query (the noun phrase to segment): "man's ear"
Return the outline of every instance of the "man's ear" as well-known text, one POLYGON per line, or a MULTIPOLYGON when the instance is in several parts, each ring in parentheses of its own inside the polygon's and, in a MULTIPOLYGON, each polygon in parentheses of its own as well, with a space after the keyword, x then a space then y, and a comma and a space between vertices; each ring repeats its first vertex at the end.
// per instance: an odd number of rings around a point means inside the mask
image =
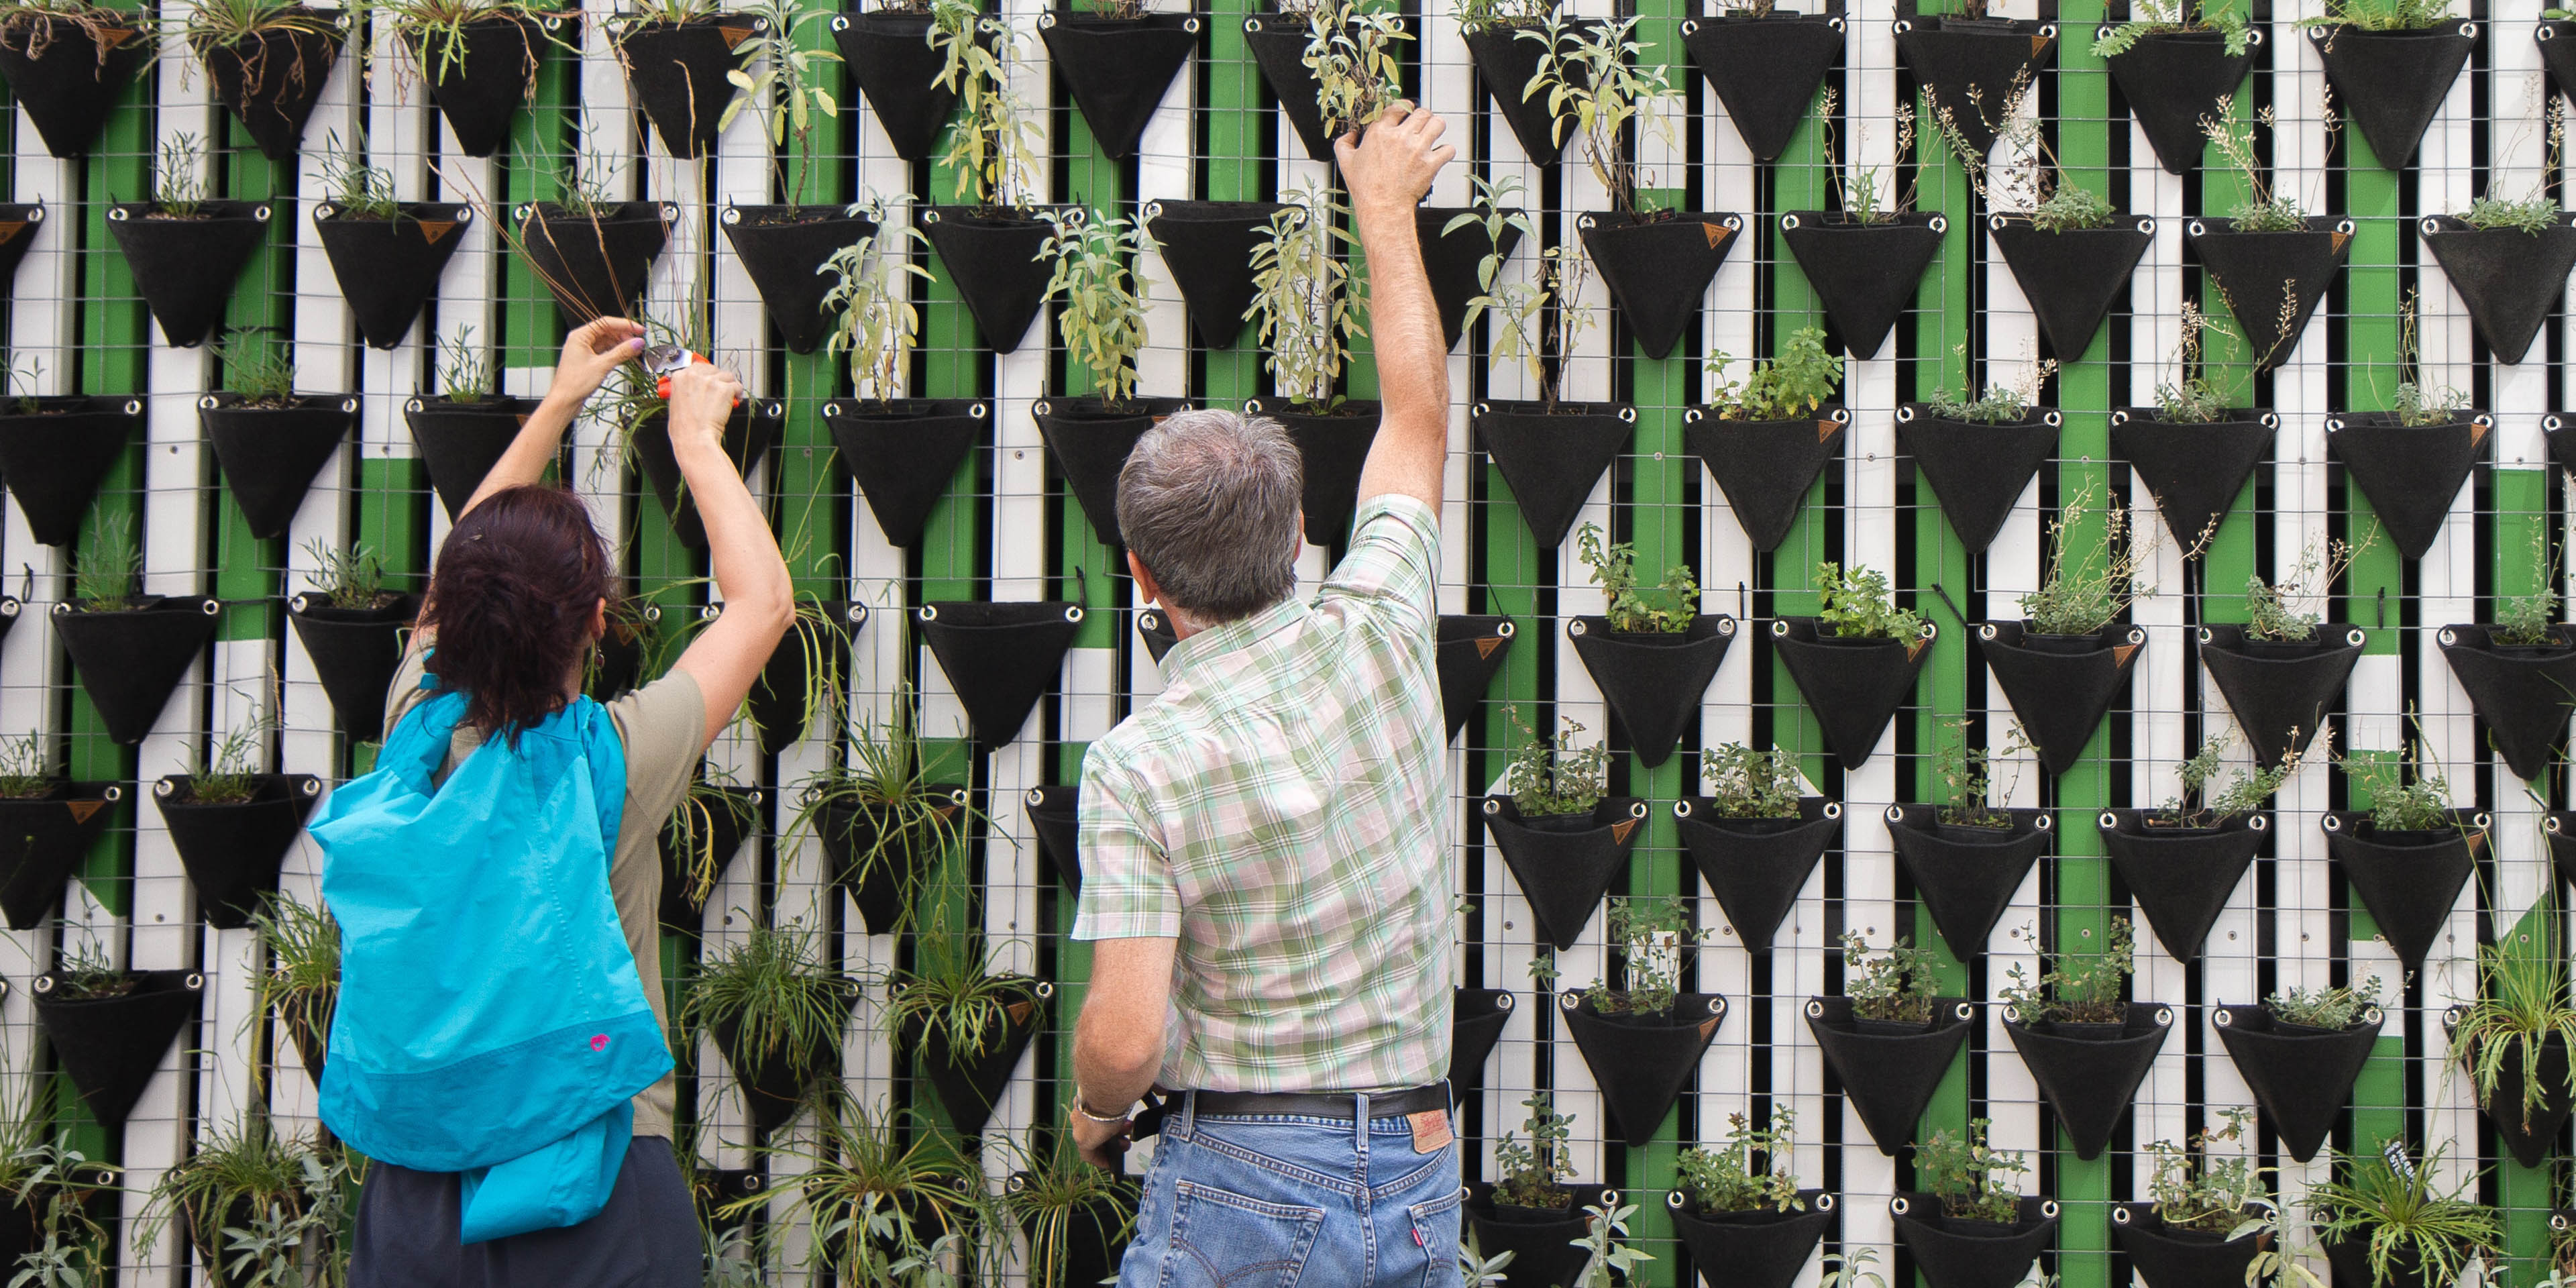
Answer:
MULTIPOLYGON (((1125 556, 1131 575, 1138 585, 1140 597, 1147 603, 1160 603, 1162 598, 1159 586, 1150 571, 1132 551, 1127 551, 1125 556)), ((1163 605, 1167 610, 1170 605, 1163 605)))

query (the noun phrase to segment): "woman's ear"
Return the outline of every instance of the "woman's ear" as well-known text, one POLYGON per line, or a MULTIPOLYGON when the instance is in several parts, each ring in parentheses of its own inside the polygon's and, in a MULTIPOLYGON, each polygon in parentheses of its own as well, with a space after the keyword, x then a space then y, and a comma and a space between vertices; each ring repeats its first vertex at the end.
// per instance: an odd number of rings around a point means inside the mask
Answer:
POLYGON ((589 628, 590 638, 595 642, 604 637, 606 630, 606 614, 609 600, 603 597, 598 600, 589 628))

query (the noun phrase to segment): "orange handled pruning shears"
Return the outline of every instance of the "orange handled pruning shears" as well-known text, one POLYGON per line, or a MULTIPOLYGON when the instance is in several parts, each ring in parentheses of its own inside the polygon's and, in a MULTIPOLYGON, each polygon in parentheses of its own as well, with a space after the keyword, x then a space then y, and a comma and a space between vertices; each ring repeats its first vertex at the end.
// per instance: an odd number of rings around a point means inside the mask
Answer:
POLYGON ((669 397, 671 375, 693 364, 709 364, 709 360, 677 344, 663 343, 644 348, 636 360, 647 372, 655 376, 657 395, 665 399, 669 397))

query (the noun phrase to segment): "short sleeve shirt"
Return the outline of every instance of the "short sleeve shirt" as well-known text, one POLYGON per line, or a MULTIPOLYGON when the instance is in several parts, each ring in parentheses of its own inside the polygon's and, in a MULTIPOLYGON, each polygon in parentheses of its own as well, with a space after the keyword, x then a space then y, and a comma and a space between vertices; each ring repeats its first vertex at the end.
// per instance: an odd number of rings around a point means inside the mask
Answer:
POLYGON ((1350 551, 1310 603, 1292 599, 1182 640, 1163 657, 1166 691, 1087 749, 1079 806, 1084 875, 1073 937, 1178 939, 1162 1083, 1173 1088, 1243 1091, 1393 1091, 1445 1077, 1451 1052, 1451 859, 1441 840, 1445 741, 1434 659, 1438 517, 1416 499, 1388 494, 1359 507, 1350 551))

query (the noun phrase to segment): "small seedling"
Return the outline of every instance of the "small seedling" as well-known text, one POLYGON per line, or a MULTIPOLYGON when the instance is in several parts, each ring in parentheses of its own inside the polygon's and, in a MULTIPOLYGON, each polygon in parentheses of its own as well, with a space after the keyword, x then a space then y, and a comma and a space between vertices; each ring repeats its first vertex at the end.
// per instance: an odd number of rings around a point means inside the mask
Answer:
POLYGON ((1591 582, 1601 586, 1608 599, 1607 620, 1613 632, 1676 634, 1687 632, 1697 617, 1700 588, 1688 563, 1669 566, 1657 587, 1640 589, 1634 567, 1634 544, 1625 542, 1603 545, 1603 533, 1597 524, 1587 522, 1578 530, 1578 559, 1591 570, 1591 582))
POLYGON ((1606 788, 1608 751, 1599 744, 1577 750, 1572 741, 1584 727, 1568 717, 1554 740, 1543 738, 1519 718, 1516 704, 1505 708, 1505 715, 1522 734, 1522 743, 1512 752, 1507 777, 1508 790, 1523 818, 1555 817, 1592 814, 1606 788))
POLYGON ((206 194, 199 167, 202 150, 198 135, 180 132, 159 145, 154 196, 155 213, 166 218, 191 219, 202 217, 206 194))
POLYGON ((309 577, 317 591, 325 596, 331 609, 362 610, 380 607, 394 598, 384 589, 387 577, 380 554, 362 542, 344 548, 335 547, 316 537, 303 548, 315 564, 309 577))
POLYGON ((1691 927, 1688 911, 1679 899, 1668 895, 1646 897, 1620 896, 1609 899, 1608 928, 1610 939, 1620 946, 1627 989, 1614 991, 1598 979, 1584 992, 1582 1001, 1599 1014, 1665 1015, 1671 1011, 1679 991, 1682 949, 1705 939, 1705 932, 1691 927))
POLYGON ((1798 817, 1804 784, 1795 754, 1776 746, 1766 751, 1756 751, 1742 743, 1732 742, 1702 751, 1701 774, 1707 785, 1711 813, 1722 819, 1773 819, 1798 817))
POLYGON ((1933 1019, 1939 984, 1935 976, 1937 958, 1933 951, 1899 938, 1886 951, 1873 953, 1860 931, 1846 930, 1841 939, 1847 970, 1854 972, 1845 984, 1856 1018, 1903 1024, 1927 1024, 1933 1019))
POLYGON ((1843 357, 1826 348, 1824 329, 1804 326, 1793 333, 1772 362, 1756 364, 1741 383, 1724 380, 1724 371, 1734 360, 1722 351, 1713 352, 1704 362, 1704 369, 1714 386, 1707 403, 1721 420, 1754 421, 1784 420, 1812 414, 1838 394, 1845 369, 1843 357))
POLYGON ((112 965, 104 947, 94 939, 86 938, 77 946, 65 948, 54 970, 56 981, 54 996, 61 1000, 83 1000, 119 997, 132 992, 138 983, 132 975, 112 965))
POLYGON ((2270 1169, 2258 1167, 2252 1157, 2242 1154, 2213 1155, 2212 1145, 2241 1140, 2250 1124, 2252 1110, 2231 1106, 2216 1110, 2222 1126, 2202 1129, 2191 1138, 2190 1149, 2161 1139, 2146 1146, 2155 1164, 2149 1190, 2158 1218, 2168 1228, 2227 1236, 2246 1220, 2247 1209, 2261 1207, 2270 1201, 2261 1176, 2270 1169))
POLYGON ((1496 1142, 1495 1159, 1499 1178, 1493 1196, 1497 1203, 1527 1208, 1562 1209, 1570 1207, 1573 1199, 1560 1185, 1575 1175, 1569 1153, 1571 1116, 1554 1112, 1550 1093, 1539 1090, 1519 1103, 1532 1112, 1522 1126, 1529 1139, 1523 1144, 1507 1129, 1496 1142))
MULTIPOLYGON (((2125 980, 2134 967, 2134 938, 2130 919, 2117 916, 2111 919, 2103 951, 2087 955, 2041 952, 2047 968, 2036 984, 2029 980, 2021 963, 2012 964, 1999 998, 2016 1009, 2025 1025, 2049 1022, 2116 1024, 2124 1019, 2128 1010, 2123 996, 2125 980)), ((2035 927, 2024 926, 2020 936, 2035 945, 2037 938, 2035 927)))
POLYGON ((1936 1131, 1918 1146, 1915 1161, 1916 1175, 1928 1191, 1940 1199, 1945 1214, 1951 1218, 2003 1224, 2013 1223, 2018 1217, 2020 1196, 2011 1178, 2028 1173, 2023 1154, 1994 1151, 1986 1144, 1990 1120, 1980 1118, 1972 1120, 1965 1138, 1946 1129, 1936 1131))
POLYGON ((36 731, 0 739, 0 799, 31 799, 45 796, 52 789, 53 779, 49 771, 50 749, 46 736, 36 731))
POLYGON ((1821 601, 1819 620, 1841 639, 1892 639, 1912 646, 1922 639, 1925 622, 1912 611, 1895 607, 1886 574, 1857 565, 1847 574, 1839 563, 1826 562, 1818 564, 1815 577, 1821 601))
POLYGON ((77 556, 73 595, 82 612, 122 611, 133 607, 135 581, 141 570, 141 556, 134 539, 132 520, 128 513, 94 513, 91 522, 91 541, 77 556))
POLYGON ((401 206, 395 196, 392 174, 386 169, 369 164, 359 151, 343 147, 336 132, 328 136, 321 163, 323 183, 335 191, 336 218, 385 222, 401 215, 401 206))
POLYGON ((2265 1007, 2277 1020, 2320 1029, 2343 1030, 2359 1020, 2370 1007, 2378 1004, 2381 982, 2375 974, 2368 974, 2355 984, 2331 986, 2278 988, 2265 999, 2265 1007))
POLYGON ((296 370, 292 361, 283 348, 255 329, 233 329, 214 348, 214 355, 226 372, 225 387, 242 399, 242 406, 260 408, 290 407, 295 399, 296 370))
POLYGON ((490 351, 473 343, 474 327, 466 323, 452 337, 437 341, 437 376, 442 395, 449 403, 478 404, 495 392, 494 368, 490 351))

